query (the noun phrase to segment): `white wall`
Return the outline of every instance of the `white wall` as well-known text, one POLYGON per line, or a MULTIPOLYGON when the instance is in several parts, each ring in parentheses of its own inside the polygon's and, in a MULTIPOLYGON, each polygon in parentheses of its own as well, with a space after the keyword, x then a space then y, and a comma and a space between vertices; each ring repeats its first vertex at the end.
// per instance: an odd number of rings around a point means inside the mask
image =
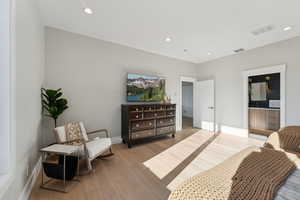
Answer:
POLYGON ((172 95, 173 100, 177 101, 180 87, 180 76, 191 76, 195 75, 196 69, 194 64, 153 54, 123 46, 56 29, 50 28, 46 28, 46 86, 50 88, 62 88, 66 98, 68 99, 70 108, 63 114, 60 123, 61 124, 65 121, 82 120, 88 129, 107 128, 111 131, 113 136, 117 137, 121 135, 121 104, 126 102, 126 78, 128 72, 134 73, 165 76, 166 78, 166 91, 168 95, 172 95))
POLYGON ((182 85, 182 115, 186 117, 193 117, 193 85, 191 84, 189 85, 182 85))
POLYGON ((11 168, 13 171, 12 183, 3 197, 3 199, 10 200, 17 200, 29 177, 27 174, 27 166, 28 168, 28 175, 30 175, 38 160, 39 155, 41 132, 41 112, 40 89, 42 85, 44 77, 44 31, 41 23, 36 0, 16 0, 12 2, 16 5, 13 11, 16 17, 11 20, 14 26, 15 36, 13 43, 15 44, 14 51, 15 54, 13 58, 15 58, 11 76, 13 80, 12 94, 16 98, 11 100, 13 103, 13 114, 12 112, 15 127, 11 128, 16 132, 10 134, 15 135, 16 141, 13 142, 16 160, 11 168))
POLYGON ((263 67, 272 66, 280 64, 287 64, 286 101, 286 119, 287 125, 300 124, 300 120, 299 116, 300 110, 300 95, 298 91, 300 90, 299 84, 300 66, 299 51, 300 53, 300 36, 292 39, 280 42, 263 47, 247 51, 231 56, 226 57, 198 65, 198 76, 200 79, 215 78, 216 90, 216 122, 221 125, 237 128, 247 128, 243 126, 243 79, 242 72, 249 69, 263 67))
POLYGON ((10 164, 9 160, 10 148, 9 143, 10 145, 9 134, 9 111, 10 105, 9 100, 10 92, 9 88, 10 78, 10 36, 10 23, 9 19, 10 14, 9 10, 10 10, 10 0, 2 0, 0 3, 0 39, 1 43, 0 48, 0 103, 0 164, 0 176, 9 172, 9 164, 10 164))

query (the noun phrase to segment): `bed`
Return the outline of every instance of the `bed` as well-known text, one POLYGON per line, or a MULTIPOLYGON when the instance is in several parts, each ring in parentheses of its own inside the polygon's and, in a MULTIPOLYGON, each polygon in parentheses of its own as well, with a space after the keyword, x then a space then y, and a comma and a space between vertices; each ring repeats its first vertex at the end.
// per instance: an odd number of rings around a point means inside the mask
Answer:
POLYGON ((300 199, 300 155, 297 151, 299 147, 300 141, 299 127, 288 127, 271 135, 263 147, 249 147, 245 149, 216 166, 187 180, 177 187, 169 196, 169 200, 255 200, 269 200, 273 199, 278 200, 295 200, 300 199))

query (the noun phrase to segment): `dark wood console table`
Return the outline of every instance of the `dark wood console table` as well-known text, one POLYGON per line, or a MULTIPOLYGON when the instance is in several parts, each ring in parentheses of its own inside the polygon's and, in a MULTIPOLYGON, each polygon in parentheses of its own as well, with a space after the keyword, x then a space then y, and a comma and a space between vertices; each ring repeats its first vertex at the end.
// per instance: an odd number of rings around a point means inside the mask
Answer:
POLYGON ((176 104, 122 104, 122 137, 123 143, 127 143, 129 149, 133 143, 137 142, 142 139, 156 137, 164 135, 170 135, 175 136, 176 128, 176 104))

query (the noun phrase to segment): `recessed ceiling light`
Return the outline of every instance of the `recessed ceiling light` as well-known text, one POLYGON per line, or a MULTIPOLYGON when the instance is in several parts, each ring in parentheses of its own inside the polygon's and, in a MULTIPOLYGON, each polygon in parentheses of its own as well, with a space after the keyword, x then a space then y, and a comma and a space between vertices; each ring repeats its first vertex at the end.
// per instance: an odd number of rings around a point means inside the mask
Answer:
POLYGON ((165 37, 165 42, 171 42, 173 40, 169 37, 167 37, 166 39, 165 37))
POLYGON ((255 36, 256 36, 267 33, 268 32, 272 31, 276 28, 275 27, 274 25, 266 25, 268 26, 261 27, 255 30, 251 31, 251 33, 255 36))
POLYGON ((245 50, 244 48, 240 48, 233 51, 236 53, 237 53, 241 52, 245 50))
POLYGON ((211 55, 213 53, 209 52, 208 51, 207 55, 211 55))
POLYGON ((292 29, 292 27, 290 26, 285 27, 283 29, 284 31, 288 31, 292 29))
POLYGON ((93 14, 93 12, 91 8, 86 7, 85 9, 84 7, 84 12, 89 15, 93 14))

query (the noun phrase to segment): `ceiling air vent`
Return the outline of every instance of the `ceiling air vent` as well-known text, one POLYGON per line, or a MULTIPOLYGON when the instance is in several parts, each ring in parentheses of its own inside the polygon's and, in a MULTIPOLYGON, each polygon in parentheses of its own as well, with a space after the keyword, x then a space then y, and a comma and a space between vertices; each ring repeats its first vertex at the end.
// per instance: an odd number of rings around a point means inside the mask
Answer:
POLYGON ((259 36, 257 35, 263 34, 267 32, 271 31, 275 29, 275 26, 273 25, 267 25, 269 26, 265 26, 252 31, 250 32, 255 36, 259 36))
POLYGON ((240 48, 233 51, 236 53, 238 53, 244 51, 246 49, 240 48))

